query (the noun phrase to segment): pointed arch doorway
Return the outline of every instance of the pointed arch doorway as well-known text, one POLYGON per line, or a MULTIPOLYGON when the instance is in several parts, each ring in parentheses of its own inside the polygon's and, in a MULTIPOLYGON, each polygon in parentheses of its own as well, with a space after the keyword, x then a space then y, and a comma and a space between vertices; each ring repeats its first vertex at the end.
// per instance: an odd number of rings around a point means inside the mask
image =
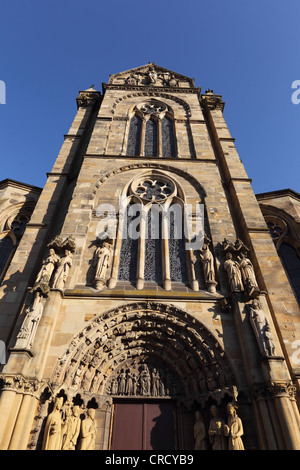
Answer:
POLYGON ((175 432, 176 428, 175 405, 172 400, 116 400, 113 406, 112 423, 110 450, 175 450, 176 446, 176 439, 175 432))
POLYGON ((94 398, 99 405, 97 433, 102 449, 142 449, 146 448, 158 450, 159 444, 167 449, 194 449, 193 427, 195 423, 195 410, 200 407, 204 410, 211 396, 219 404, 226 395, 234 398, 236 394, 235 378, 225 352, 212 333, 200 322, 186 312, 173 305, 147 301, 141 301, 122 305, 92 319, 86 327, 70 343, 69 348, 59 362, 54 374, 55 384, 67 387, 70 398, 79 393, 89 399, 94 398), (123 438, 134 431, 135 439, 126 443, 123 438), (157 437, 167 439, 157 444, 157 437))

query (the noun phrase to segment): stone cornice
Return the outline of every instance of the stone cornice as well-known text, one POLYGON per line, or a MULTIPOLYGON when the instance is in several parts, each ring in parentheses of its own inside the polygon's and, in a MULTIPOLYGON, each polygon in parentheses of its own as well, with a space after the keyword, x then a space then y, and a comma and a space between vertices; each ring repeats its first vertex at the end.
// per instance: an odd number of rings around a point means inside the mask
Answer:
POLYGON ((121 90, 142 91, 150 93, 153 92, 160 92, 183 93, 191 93, 200 95, 201 91, 201 88, 176 87, 160 86, 155 87, 150 85, 132 85, 124 84, 120 85, 114 84, 109 84, 103 83, 103 94, 107 89, 114 90, 121 90))

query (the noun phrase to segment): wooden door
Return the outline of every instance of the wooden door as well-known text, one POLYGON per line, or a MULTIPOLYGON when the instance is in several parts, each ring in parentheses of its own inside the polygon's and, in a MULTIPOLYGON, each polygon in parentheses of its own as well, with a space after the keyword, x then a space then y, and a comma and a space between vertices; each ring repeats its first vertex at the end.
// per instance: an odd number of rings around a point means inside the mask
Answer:
POLYGON ((114 408, 111 445, 111 450, 175 450, 174 404, 171 402, 163 402, 159 401, 151 402, 146 402, 135 401, 131 402, 121 402, 115 403, 114 408))

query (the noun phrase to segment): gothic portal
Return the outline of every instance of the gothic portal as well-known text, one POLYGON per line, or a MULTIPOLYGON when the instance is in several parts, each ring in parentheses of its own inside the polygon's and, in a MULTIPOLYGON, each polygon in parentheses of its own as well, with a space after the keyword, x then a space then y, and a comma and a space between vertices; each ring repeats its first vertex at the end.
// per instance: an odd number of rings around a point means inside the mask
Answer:
POLYGON ((0 449, 85 450, 187 450, 300 449, 298 397, 299 391, 299 261, 299 230, 300 196, 291 190, 255 195, 223 116, 224 101, 210 90, 202 94, 192 79, 150 63, 131 70, 111 75, 101 93, 92 87, 78 93, 76 115, 43 190, 7 180, 0 183, 2 208, 0 224, 1 340, 6 349, 6 359, 1 358, 0 449))

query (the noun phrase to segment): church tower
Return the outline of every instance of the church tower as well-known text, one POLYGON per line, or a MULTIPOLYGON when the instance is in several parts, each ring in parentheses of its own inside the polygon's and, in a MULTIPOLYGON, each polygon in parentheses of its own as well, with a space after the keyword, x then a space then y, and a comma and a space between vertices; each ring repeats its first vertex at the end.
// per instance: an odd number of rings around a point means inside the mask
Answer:
POLYGON ((191 78, 150 63, 137 68, 111 75, 101 93, 93 87, 78 93, 76 115, 17 248, 4 275, 0 292, 1 339, 7 348, 7 360, 1 372, 0 423, 0 449, 192 450, 197 449, 300 449, 299 412, 298 408, 299 374, 294 346, 299 334, 299 306, 275 247, 252 187, 224 118, 222 97, 209 90, 202 94, 191 78))

